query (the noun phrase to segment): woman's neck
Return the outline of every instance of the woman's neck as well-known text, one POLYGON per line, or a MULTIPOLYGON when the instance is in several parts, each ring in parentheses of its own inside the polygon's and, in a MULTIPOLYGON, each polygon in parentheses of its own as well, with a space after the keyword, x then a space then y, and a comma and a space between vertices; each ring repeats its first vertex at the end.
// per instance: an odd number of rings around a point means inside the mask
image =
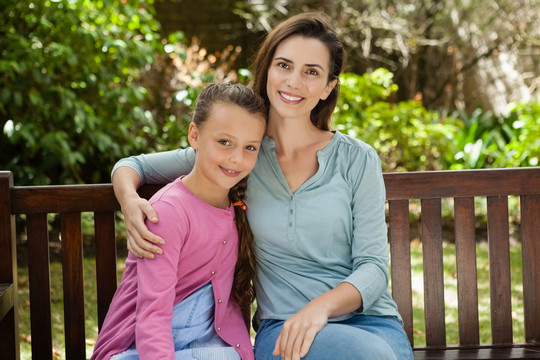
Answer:
POLYGON ((267 135, 274 140, 277 155, 285 155, 288 153, 295 152, 320 141, 326 138, 332 138, 329 132, 318 128, 312 123, 310 119, 288 119, 275 116, 270 116, 267 129, 267 135))

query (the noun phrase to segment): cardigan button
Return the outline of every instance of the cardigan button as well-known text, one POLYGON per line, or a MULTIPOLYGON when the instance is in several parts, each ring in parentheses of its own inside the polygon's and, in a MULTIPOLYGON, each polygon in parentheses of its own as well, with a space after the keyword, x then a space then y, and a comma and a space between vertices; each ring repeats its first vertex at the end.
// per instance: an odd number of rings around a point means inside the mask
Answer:
POLYGON ((223 242, 224 245, 228 243, 227 242, 226 240, 224 241, 223 242))
POLYGON ((211 275, 214 275, 215 273, 215 271, 211 271, 211 275))
POLYGON ((239 348, 240 346, 240 344, 236 344, 236 347, 239 348))
POLYGON ((220 331, 221 331, 221 327, 218 327, 217 330, 220 331))
POLYGON ((221 298, 220 300, 219 298, 218 303, 221 304, 222 302, 221 298))

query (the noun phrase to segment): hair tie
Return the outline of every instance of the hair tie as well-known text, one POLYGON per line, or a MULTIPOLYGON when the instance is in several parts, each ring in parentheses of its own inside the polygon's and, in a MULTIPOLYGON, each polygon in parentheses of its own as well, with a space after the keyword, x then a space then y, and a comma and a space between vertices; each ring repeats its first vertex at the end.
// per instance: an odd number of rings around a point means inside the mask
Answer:
POLYGON ((232 204, 235 206, 241 206, 242 210, 247 210, 247 205, 242 201, 238 201, 232 204))

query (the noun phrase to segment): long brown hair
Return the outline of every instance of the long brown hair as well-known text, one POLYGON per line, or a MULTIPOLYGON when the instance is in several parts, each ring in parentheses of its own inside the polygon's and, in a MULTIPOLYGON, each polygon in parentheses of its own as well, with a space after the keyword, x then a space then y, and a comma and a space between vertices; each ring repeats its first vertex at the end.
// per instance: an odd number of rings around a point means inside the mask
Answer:
MULTIPOLYGON (((242 311, 244 318, 248 317, 251 304, 255 298, 255 291, 253 285, 253 281, 256 275, 255 253, 253 236, 244 210, 239 206, 235 206, 235 219, 238 235, 238 259, 236 265, 232 293, 235 300, 242 311)), ((217 103, 232 104, 241 107, 250 113, 266 120, 267 110, 264 100, 253 91, 245 86, 240 84, 215 83, 206 87, 198 97, 192 120, 199 128, 208 118, 213 106, 217 103)), ((229 190, 229 198, 231 202, 244 201, 247 187, 247 176, 229 190)))
MULTIPOLYGON (((319 40, 327 47, 330 57, 330 67, 329 76, 327 82, 339 79, 339 75, 343 70, 346 58, 346 54, 342 44, 338 37, 336 32, 329 19, 324 13, 318 12, 306 12, 292 17, 284 21, 269 33, 260 48, 256 56, 252 69, 254 76, 251 86, 255 92, 264 98, 267 106, 270 106, 266 88, 268 71, 278 45, 287 38, 294 35, 299 35, 308 38, 313 38, 319 40)), ((337 102, 339 95, 339 80, 326 100, 320 100, 311 113, 311 120, 314 125, 323 130, 329 130, 330 119, 337 102)))

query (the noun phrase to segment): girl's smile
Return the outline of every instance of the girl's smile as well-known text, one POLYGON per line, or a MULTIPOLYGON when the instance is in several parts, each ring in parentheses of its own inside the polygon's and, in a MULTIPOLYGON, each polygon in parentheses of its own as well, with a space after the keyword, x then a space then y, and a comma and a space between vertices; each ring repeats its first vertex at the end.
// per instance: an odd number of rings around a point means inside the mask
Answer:
POLYGON ((227 194, 229 189, 250 173, 256 162, 258 153, 265 130, 265 120, 262 116, 251 113, 239 106, 219 102, 213 105, 207 120, 199 126, 194 123, 190 124, 188 139, 191 145, 196 151, 197 157, 194 170, 184 179, 184 183, 188 182, 194 185, 190 189, 197 196, 214 206, 220 207, 227 206, 228 199, 227 194))

